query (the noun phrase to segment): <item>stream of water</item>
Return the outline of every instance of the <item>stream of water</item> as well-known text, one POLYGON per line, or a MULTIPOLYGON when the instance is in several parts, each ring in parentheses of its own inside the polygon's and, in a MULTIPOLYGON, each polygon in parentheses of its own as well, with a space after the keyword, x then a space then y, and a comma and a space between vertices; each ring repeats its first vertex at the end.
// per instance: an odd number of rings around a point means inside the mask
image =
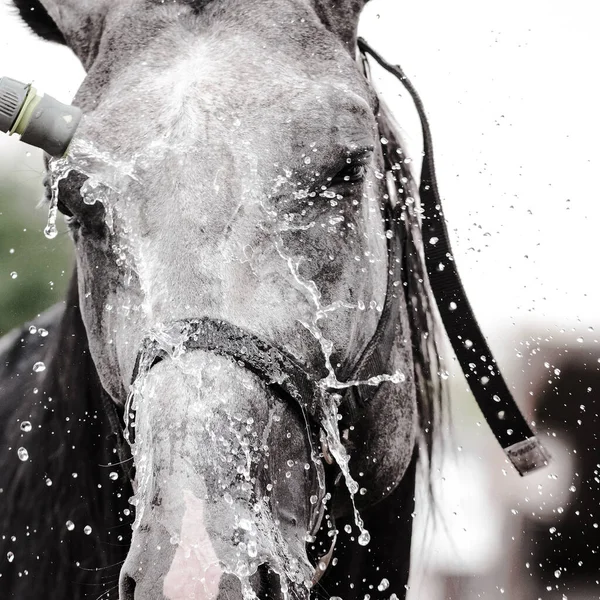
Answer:
POLYGON ((112 206, 107 200, 110 193, 120 194, 131 180, 138 181, 134 171, 135 162, 118 159, 111 153, 101 150, 88 140, 76 137, 73 141, 66 156, 59 159, 50 159, 48 164, 51 194, 47 226, 44 230, 45 236, 50 239, 55 238, 58 232, 56 224, 58 213, 59 190, 60 182, 67 178, 72 171, 76 171, 88 177, 80 191, 84 203, 92 205, 99 201, 103 203, 106 211, 107 224, 112 227, 112 206))

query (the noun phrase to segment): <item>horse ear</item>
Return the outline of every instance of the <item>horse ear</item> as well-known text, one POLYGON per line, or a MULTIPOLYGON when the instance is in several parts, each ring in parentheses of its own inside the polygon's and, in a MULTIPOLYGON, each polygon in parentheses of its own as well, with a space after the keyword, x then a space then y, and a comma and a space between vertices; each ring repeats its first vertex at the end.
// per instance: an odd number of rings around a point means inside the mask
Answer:
POLYGON ((49 41, 60 43, 66 45, 66 40, 56 24, 45 9, 40 0, 12 0, 21 17, 34 33, 49 41))

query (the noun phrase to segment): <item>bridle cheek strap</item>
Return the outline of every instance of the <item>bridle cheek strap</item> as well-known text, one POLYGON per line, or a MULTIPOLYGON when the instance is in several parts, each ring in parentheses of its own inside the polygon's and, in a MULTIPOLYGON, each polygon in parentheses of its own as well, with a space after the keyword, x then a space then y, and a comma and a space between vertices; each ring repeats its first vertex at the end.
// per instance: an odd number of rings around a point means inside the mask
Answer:
POLYGON ((414 87, 399 66, 391 65, 369 46, 363 39, 358 39, 358 45, 363 61, 367 61, 366 54, 370 55, 379 65, 396 77, 410 94, 420 118, 424 145, 424 152, 419 190, 422 218, 425 264, 430 284, 445 330, 477 403, 491 429, 510 461, 522 476, 548 464, 550 456, 533 432, 518 408, 476 320, 462 284, 451 249, 447 227, 442 209, 435 171, 432 137, 422 101, 414 87))

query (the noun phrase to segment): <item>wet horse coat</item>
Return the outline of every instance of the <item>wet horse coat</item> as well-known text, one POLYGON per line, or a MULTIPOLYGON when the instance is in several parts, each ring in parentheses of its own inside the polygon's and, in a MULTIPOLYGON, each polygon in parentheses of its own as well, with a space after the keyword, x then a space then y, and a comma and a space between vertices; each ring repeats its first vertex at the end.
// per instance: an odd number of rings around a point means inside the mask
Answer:
MULTIPOLYGON (((366 492, 355 497, 372 543, 359 547, 347 492, 335 464, 327 467, 325 490, 331 495, 328 512, 339 532, 332 563, 314 593, 353 597, 403 597, 408 574, 414 482, 414 445, 417 423, 414 362, 420 379, 430 375, 421 339, 427 340, 426 308, 418 257, 408 238, 406 255, 389 255, 389 233, 402 225, 386 209, 383 157, 377 149, 376 101, 351 57, 359 1, 339 7, 275 1, 277 20, 260 3, 212 2, 186 2, 171 8, 137 3, 120 7, 43 3, 28 22, 47 37, 64 38, 90 70, 76 101, 89 113, 82 134, 126 156, 136 156, 143 187, 132 183, 120 197, 90 207, 80 201, 81 178, 72 175, 61 187, 61 209, 70 216, 79 265, 65 307, 46 317, 49 338, 40 339, 23 330, 4 342, 1 407, 5 429, 2 461, 3 551, 13 557, 3 565, 2 579, 11 597, 20 598, 53 585, 59 597, 116 596, 116 577, 121 569, 121 598, 183 597, 192 587, 172 581, 176 572, 186 579, 186 567, 179 568, 175 541, 170 551, 165 515, 173 514, 188 532, 209 503, 188 514, 187 507, 198 505, 199 493, 171 495, 172 485, 152 483, 150 494, 136 493, 139 520, 131 538, 132 507, 127 502, 133 492, 119 468, 119 434, 107 404, 122 412, 143 337, 158 325, 202 317, 230 323, 280 348, 316 380, 344 383, 352 374, 377 330, 390 295, 396 298, 385 356, 382 372, 360 373, 369 377, 400 371, 402 383, 383 382, 363 403, 358 417, 343 404, 341 424, 354 475, 366 492), (274 86, 268 107, 256 84, 267 81, 274 86), (135 121, 120 121, 134 103, 138 107, 135 121), (115 226, 107 228, 104 212, 111 205, 115 226), (16 449, 27 446, 30 459, 20 462, 16 449), (274 125, 266 130, 258 126, 266 113, 274 125), (46 371, 31 372, 32 364, 43 360, 46 371), (32 423, 32 432, 21 431, 24 420, 32 423), (283 25, 290 37, 280 45, 283 25), (181 53, 164 55, 168 45, 181 53)), ((293 443, 261 456, 273 474, 282 473, 286 463, 306 462, 313 475, 302 417, 266 383, 233 361, 196 348, 192 354, 206 380, 221 371, 213 387, 265 435, 273 405, 284 414, 279 434, 294 432, 293 443)), ((145 443, 159 472, 171 460, 172 442, 148 444, 149 435, 158 438, 162 420, 186 431, 181 456, 206 478, 210 475, 195 443, 204 430, 193 418, 194 403, 171 402, 168 380, 176 389, 183 377, 175 360, 167 359, 149 372, 165 390, 144 412, 148 424, 145 443)), ((288 484, 253 476, 253 486, 280 485, 273 510, 301 562, 309 555, 314 565, 330 546, 326 529, 301 549, 312 513, 309 480, 294 471, 288 484)), ((279 597, 281 584, 266 562, 260 565, 251 583, 260 597, 279 597)), ((221 564, 231 542, 225 530, 209 534, 221 564)), ((225 576, 209 588, 208 596, 240 594, 225 576)), ((199 403, 210 406, 212 395, 199 392, 199 403)), ((384 131, 392 149, 400 150, 391 131, 384 131)), ((210 532, 211 518, 201 517, 203 531, 210 532)), ((397 167, 408 191, 410 178, 397 167)), ((419 405, 427 423, 426 403, 419 405)))

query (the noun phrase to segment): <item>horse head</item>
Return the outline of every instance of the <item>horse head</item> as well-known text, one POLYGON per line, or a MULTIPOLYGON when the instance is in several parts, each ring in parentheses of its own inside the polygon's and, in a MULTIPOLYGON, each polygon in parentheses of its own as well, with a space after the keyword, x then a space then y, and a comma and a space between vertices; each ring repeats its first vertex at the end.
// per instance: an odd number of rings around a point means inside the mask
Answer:
POLYGON ((59 183, 58 208, 66 215, 76 251, 79 307, 100 384, 118 413, 124 413, 135 463, 134 488, 135 521, 131 546, 121 572, 120 599, 193 598, 307 597, 335 535, 335 519, 353 518, 352 495, 359 513, 393 492, 412 458, 417 426, 411 331, 400 271, 401 256, 390 256, 390 238, 396 235, 389 213, 378 101, 355 59, 356 27, 364 1, 286 0, 183 0, 172 2, 153 0, 43 0, 31 13, 31 2, 15 2, 35 31, 72 48, 88 72, 74 102, 85 111, 73 151, 110 157, 111 172, 73 170, 59 183), (376 335, 391 296, 395 297, 388 352, 377 373, 356 368, 376 335), (340 440, 337 418, 350 420, 340 407, 347 390, 361 386, 370 396, 359 421, 347 425, 340 440))

